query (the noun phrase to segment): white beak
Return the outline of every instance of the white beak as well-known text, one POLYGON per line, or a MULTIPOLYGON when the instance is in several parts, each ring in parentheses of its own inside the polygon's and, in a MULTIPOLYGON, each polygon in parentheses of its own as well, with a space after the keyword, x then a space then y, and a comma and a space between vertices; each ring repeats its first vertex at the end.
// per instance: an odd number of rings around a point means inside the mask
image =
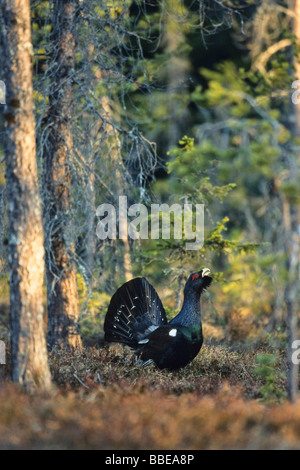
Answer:
POLYGON ((202 271, 202 279, 204 276, 208 276, 210 273, 210 269, 208 268, 204 268, 202 271))

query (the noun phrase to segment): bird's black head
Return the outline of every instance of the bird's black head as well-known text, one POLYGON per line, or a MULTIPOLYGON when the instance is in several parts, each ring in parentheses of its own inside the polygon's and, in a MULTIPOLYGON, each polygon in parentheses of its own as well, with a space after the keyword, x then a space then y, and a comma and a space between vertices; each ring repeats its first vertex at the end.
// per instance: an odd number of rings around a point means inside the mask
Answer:
POLYGON ((185 293, 193 292, 197 292, 199 295, 203 292, 202 291, 209 287, 212 281, 212 277, 210 275, 210 271, 208 268, 204 268, 198 272, 195 272, 190 275, 188 280, 187 281, 184 289, 185 293))

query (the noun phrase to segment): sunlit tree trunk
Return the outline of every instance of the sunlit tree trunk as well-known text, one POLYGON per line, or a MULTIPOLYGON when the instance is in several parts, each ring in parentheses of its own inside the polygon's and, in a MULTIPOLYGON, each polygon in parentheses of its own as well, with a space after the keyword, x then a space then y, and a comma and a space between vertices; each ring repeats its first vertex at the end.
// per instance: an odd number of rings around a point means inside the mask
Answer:
POLYGON ((71 218, 71 169, 73 153, 72 117, 73 99, 73 84, 75 44, 74 29, 76 6, 77 2, 73 0, 56 0, 53 5, 54 13, 52 35, 52 57, 50 73, 51 83, 49 94, 49 111, 44 125, 48 130, 46 142, 44 144, 44 160, 46 251, 48 311, 48 342, 50 349, 55 346, 67 348, 81 347, 81 341, 77 326, 79 314, 76 268, 74 260, 75 248, 73 225, 71 218))
POLYGON ((48 388, 50 384, 50 375, 47 359, 47 352, 44 325, 43 296, 44 268, 44 256, 41 200, 40 199, 36 159, 35 132, 35 124, 33 104, 32 71, 32 52, 30 17, 30 0, 2 0, 2 22, 5 80, 7 91, 7 107, 5 113, 5 129, 4 146, 6 166, 6 178, 9 218, 9 234, 8 238, 9 252, 10 300, 12 380, 23 385, 27 391, 36 388, 48 388))

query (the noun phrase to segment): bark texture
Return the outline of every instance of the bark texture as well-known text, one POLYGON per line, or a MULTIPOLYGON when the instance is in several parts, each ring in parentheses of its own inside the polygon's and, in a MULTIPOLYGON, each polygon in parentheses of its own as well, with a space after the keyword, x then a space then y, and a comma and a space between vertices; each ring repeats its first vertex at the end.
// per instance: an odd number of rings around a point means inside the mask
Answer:
MULTIPOLYGON (((102 125, 102 131, 106 138, 108 147, 109 156, 111 164, 111 169, 114 174, 114 182, 110 185, 115 198, 114 203, 115 207, 118 207, 120 196, 128 196, 129 190, 128 184, 126 180, 126 170, 122 159, 121 148, 121 142, 119 132, 112 124, 112 111, 110 105, 109 98, 105 96, 101 98, 102 112, 102 116, 104 117, 104 121, 102 125)), ((119 227, 119 239, 115 241, 115 247, 120 246, 121 250, 120 257, 124 277, 126 282, 133 278, 132 270, 132 266, 130 250, 130 246, 128 238, 127 223, 127 217, 119 217, 118 223, 119 227)))
MULTIPOLYGON (((288 354, 289 361, 288 384, 288 394, 290 401, 294 402, 297 399, 299 387, 299 365, 292 362, 292 356, 294 351, 293 346, 294 341, 299 340, 298 331, 299 301, 299 280, 300 258, 300 207, 292 203, 288 198, 283 197, 283 219, 285 231, 285 249, 287 257, 287 261, 288 281, 285 288, 285 298, 287 309, 288 354)), ((300 0, 293 0, 294 22, 294 32, 299 48, 300 42, 300 0)), ((292 116, 294 117, 292 129, 293 135, 299 137, 300 135, 300 105, 295 104, 293 108, 292 116)), ((300 154, 297 161, 291 163, 289 170, 289 177, 292 179, 299 176, 300 168, 300 154)), ((300 80, 300 64, 299 55, 294 52, 294 63, 296 78, 300 80)))
POLYGON ((49 110, 44 127, 48 129, 44 152, 45 157, 44 164, 45 216, 47 275, 48 314, 48 344, 50 348, 59 347, 70 349, 81 346, 81 341, 77 326, 79 314, 76 268, 74 261, 75 244, 71 214, 71 164, 73 156, 72 112, 73 106, 73 85, 75 42, 74 30, 76 7, 76 0, 55 0, 54 5, 54 12, 52 36, 52 58, 50 72, 51 86, 49 96, 49 110))
POLYGON ((39 191, 36 157, 35 134, 35 123, 33 105, 32 72, 32 51, 29 0, 8 0, 2 3, 2 26, 4 46, 5 81, 7 89, 7 106, 5 110, 5 133, 4 146, 6 166, 6 178, 9 218, 9 242, 10 306, 11 345, 12 377, 13 381, 23 384, 27 390, 37 387, 47 389, 50 385, 50 373, 48 368, 43 309, 44 253, 44 245, 41 202, 39 191))

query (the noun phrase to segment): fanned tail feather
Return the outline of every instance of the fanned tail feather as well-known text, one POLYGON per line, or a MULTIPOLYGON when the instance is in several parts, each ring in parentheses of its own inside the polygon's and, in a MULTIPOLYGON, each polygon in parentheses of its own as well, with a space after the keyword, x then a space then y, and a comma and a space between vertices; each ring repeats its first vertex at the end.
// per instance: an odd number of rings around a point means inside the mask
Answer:
POLYGON ((123 343, 133 348, 137 348, 139 342, 158 327, 167 324, 167 320, 165 311, 157 293, 151 284, 144 278, 135 278, 121 286, 112 297, 106 316, 104 326, 105 340, 110 341, 123 343))

